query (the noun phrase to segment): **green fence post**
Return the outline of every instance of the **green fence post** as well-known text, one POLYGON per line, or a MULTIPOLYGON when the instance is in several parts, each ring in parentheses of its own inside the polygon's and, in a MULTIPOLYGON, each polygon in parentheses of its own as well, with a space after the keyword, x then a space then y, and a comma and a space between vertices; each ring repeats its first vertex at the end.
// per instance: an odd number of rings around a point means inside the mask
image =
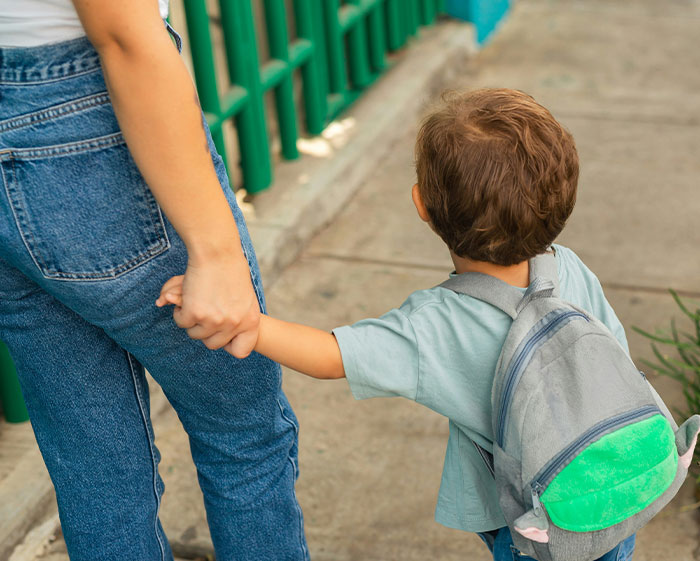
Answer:
POLYGON ((348 4, 343 10, 348 10, 354 7, 357 12, 354 22, 348 31, 348 52, 347 54, 349 65, 351 81, 355 89, 361 89, 368 85, 371 81, 371 77, 369 65, 368 43, 366 30, 365 17, 360 11, 364 0, 347 0, 348 4))
POLYGON ((313 10, 321 11, 318 4, 312 5, 310 0, 295 0, 294 5, 297 36, 312 42, 313 50, 311 57, 303 64, 301 69, 303 81, 303 96, 307 129, 310 134, 320 134, 324 127, 327 114, 326 84, 324 83, 320 73, 325 66, 324 49, 323 43, 319 42, 319 35, 314 28, 316 20, 315 21, 313 10))
POLYGON ((420 0, 421 8, 421 21, 422 25, 430 25, 434 22, 436 15, 436 4, 435 0, 420 0))
POLYGON ((347 83, 343 41, 339 20, 339 0, 327 0, 322 3, 326 37, 326 42, 328 61, 329 89, 330 93, 336 93, 343 94, 347 89, 347 83))
POLYGON ((325 15, 324 4, 325 0, 309 0, 311 4, 312 25, 314 36, 314 53, 318 55, 318 64, 319 80, 321 84, 323 95, 326 100, 326 118, 329 113, 328 102, 328 97, 331 90, 329 72, 328 51, 325 27, 325 15))
POLYGON ((370 59, 373 71, 378 73, 385 69, 386 65, 385 58, 386 45, 384 14, 383 2, 377 2, 368 15, 369 43, 370 59))
POLYGON ((388 47, 390 51, 394 51, 400 48, 405 43, 404 27, 402 21, 402 10, 398 0, 386 0, 385 7, 387 38, 388 47))
POLYGON ((17 423, 27 421, 29 417, 22 395, 14 364, 9 353, 9 351, 4 343, 0 342, 0 399, 6 420, 12 423, 17 423))
POLYGON ((296 159, 299 155, 296 144, 298 134, 297 130, 292 78, 292 68, 290 67, 289 46, 285 5, 284 0, 265 0, 264 4, 265 10, 265 18, 267 26, 267 36, 271 57, 280 60, 286 64, 285 75, 275 89, 275 98, 283 156, 287 159, 296 159))
MULTIPOLYGON (((186 19, 198 95, 202 109, 206 113, 219 116, 221 112, 221 108, 216 76, 211 38, 209 27, 209 20, 205 0, 188 0, 183 2, 186 15, 186 19)), ((212 130, 212 138, 221 157, 228 168, 225 144, 221 127, 212 130)))
POLYGON ((246 190, 251 193, 262 191, 272 183, 272 169, 262 88, 260 80, 260 73, 254 23, 250 0, 220 0, 221 17, 229 76, 232 82, 244 88, 248 93, 247 102, 236 117, 239 139, 239 146, 241 157, 241 166, 246 190))
POLYGON ((416 25, 416 33, 419 33, 422 22, 422 4, 423 0, 414 0, 413 4, 414 10, 414 18, 416 25))
POLYGON ((410 5, 412 2, 412 0, 401 0, 398 10, 399 16, 399 23, 401 30, 402 46, 404 46, 408 40, 411 34, 410 25, 410 5))
POLYGON ((406 0, 404 4, 406 16, 405 15, 406 31, 407 36, 412 36, 416 34, 418 30, 420 16, 419 11, 418 0, 406 0))

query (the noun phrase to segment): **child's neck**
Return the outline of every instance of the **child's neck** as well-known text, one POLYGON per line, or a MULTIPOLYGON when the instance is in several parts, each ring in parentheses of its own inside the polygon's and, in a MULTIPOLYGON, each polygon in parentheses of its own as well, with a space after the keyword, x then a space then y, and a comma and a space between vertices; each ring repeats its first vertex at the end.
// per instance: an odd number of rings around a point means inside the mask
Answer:
POLYGON ((504 266, 482 261, 477 261, 457 256, 452 252, 450 252, 456 271, 459 274, 466 272, 478 272, 492 276, 509 284, 518 287, 525 288, 529 286, 529 264, 527 260, 515 265, 508 266, 504 266))

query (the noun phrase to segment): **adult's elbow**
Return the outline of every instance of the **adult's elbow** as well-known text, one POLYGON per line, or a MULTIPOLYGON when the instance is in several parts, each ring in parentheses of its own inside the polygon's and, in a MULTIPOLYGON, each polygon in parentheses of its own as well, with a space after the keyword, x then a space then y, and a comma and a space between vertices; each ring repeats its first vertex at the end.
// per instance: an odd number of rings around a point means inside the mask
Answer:
POLYGON ((156 6, 151 3, 140 0, 124 0, 119 2, 80 0, 73 0, 76 9, 84 29, 90 41, 101 56, 117 52, 128 53, 140 50, 148 50, 147 46, 152 44, 153 39, 165 33, 164 26, 156 6))

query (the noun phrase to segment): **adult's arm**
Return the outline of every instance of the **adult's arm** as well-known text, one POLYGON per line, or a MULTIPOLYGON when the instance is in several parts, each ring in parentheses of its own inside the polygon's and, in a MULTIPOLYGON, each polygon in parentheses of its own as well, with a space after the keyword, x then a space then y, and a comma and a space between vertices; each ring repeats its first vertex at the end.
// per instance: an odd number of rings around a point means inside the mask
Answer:
POLYGON ((160 17, 157 0, 72 0, 89 39, 99 53, 114 110, 127 145, 139 169, 161 207, 188 248, 188 264, 183 285, 183 305, 174 314, 175 321, 194 339, 200 339, 211 349, 225 347, 237 357, 248 356, 256 342, 260 311, 250 278, 249 268, 242 250, 235 221, 218 181, 208 148, 196 91, 182 59, 178 54, 160 17))

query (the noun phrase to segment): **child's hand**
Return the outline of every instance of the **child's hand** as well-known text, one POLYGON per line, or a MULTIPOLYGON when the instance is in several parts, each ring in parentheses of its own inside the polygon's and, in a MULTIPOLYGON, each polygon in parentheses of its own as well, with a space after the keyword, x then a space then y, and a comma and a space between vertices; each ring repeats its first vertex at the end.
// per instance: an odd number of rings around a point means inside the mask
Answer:
POLYGON ((184 275, 180 275, 170 278, 163 286, 159 297, 156 301, 156 306, 161 307, 168 305, 173 305, 179 308, 182 306, 182 299, 184 275))

